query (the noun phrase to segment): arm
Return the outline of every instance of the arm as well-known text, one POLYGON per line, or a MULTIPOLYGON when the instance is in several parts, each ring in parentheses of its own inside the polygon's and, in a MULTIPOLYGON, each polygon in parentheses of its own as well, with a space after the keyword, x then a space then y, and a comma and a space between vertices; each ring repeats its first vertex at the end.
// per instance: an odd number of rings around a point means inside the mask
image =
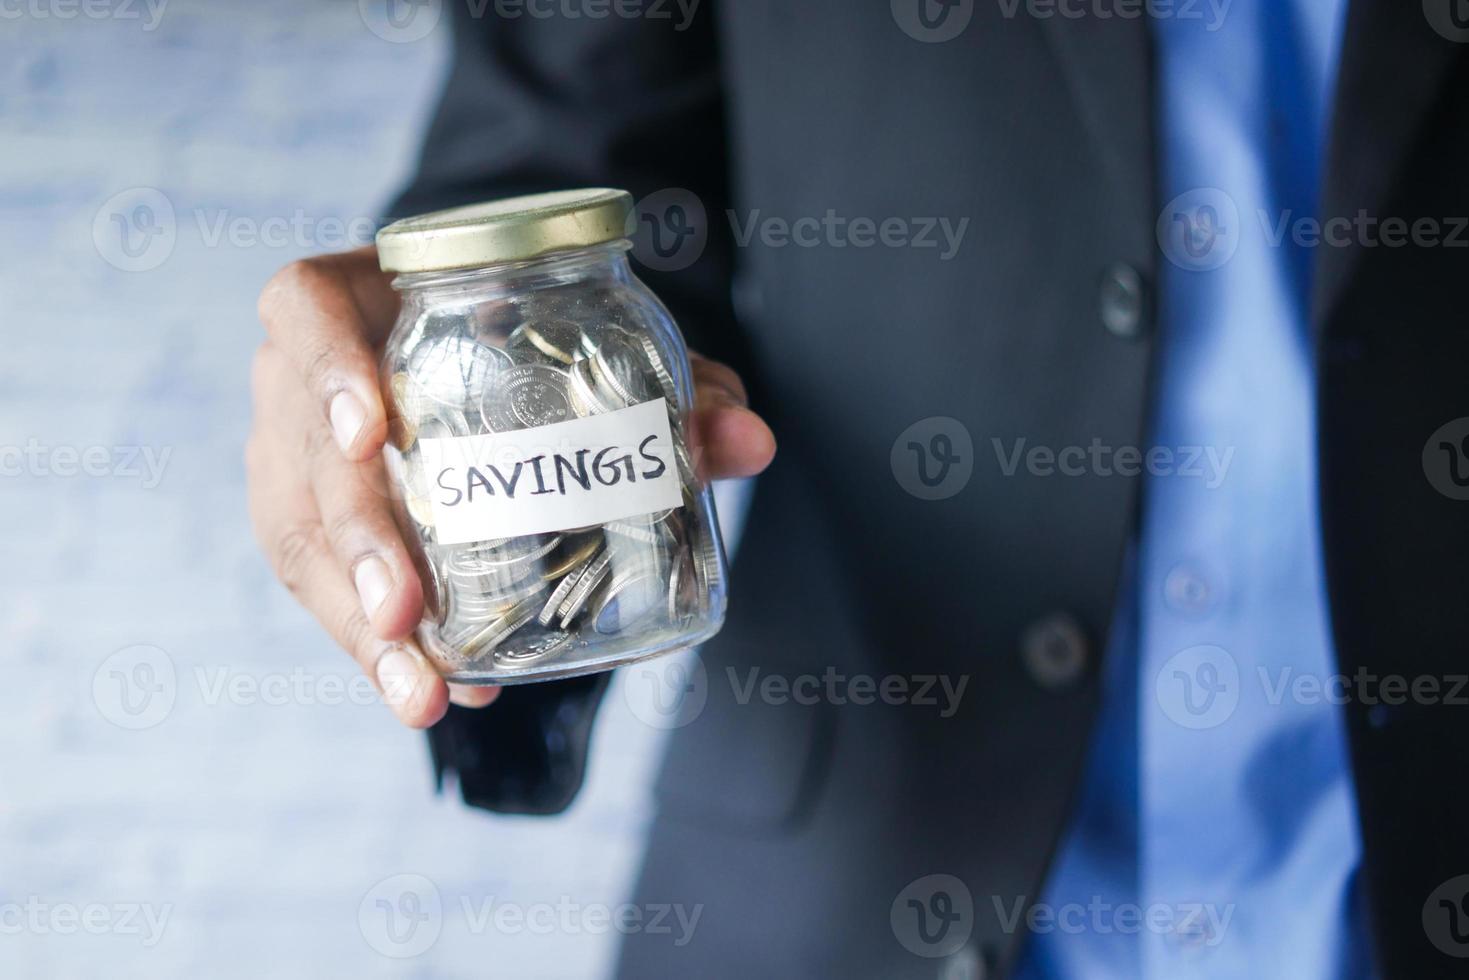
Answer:
MULTIPOLYGON (((481 18, 472 17, 463 1, 448 4, 454 34, 452 67, 424 144, 416 176, 389 210, 396 217, 523 193, 583 186, 612 186, 629 190, 637 200, 665 188, 681 188, 696 195, 712 219, 729 207, 727 142, 712 2, 701 3, 685 30, 673 4, 671 18, 497 19, 490 4, 481 18)), ((737 330, 730 300, 734 245, 725 224, 712 220, 707 248, 692 267, 668 274, 641 267, 639 274, 669 307, 691 347, 742 372, 748 361, 737 330)))
MULTIPOLYGON (((665 187, 685 187, 705 202, 707 213, 722 214, 727 195, 724 119, 712 14, 705 8, 683 32, 670 20, 533 18, 497 19, 492 4, 476 19, 463 3, 452 3, 453 65, 421 153, 418 173, 390 210, 400 216, 517 194, 579 186, 614 186, 630 190, 636 199, 665 187)), ((507 688, 491 712, 455 706, 428 732, 437 778, 454 773, 466 803, 504 812, 555 813, 567 807, 582 783, 592 719, 606 685, 606 676, 507 688)), ((730 302, 731 244, 724 238, 711 242, 693 268, 675 275, 639 270, 691 336, 691 345, 719 359, 739 361, 730 302)))
MULTIPOLYGON (((439 782, 453 774, 467 803, 504 812, 555 813, 569 805, 581 785, 592 719, 607 681, 605 676, 505 689, 447 687, 410 637, 422 611, 422 589, 388 511, 381 454, 386 418, 376 379, 376 362, 399 304, 371 249, 294 263, 272 279, 262 294, 259 311, 269 337, 257 353, 254 372, 255 419, 246 453, 251 509, 258 539, 281 579, 375 681, 402 722, 427 729, 439 782)), ((708 15, 681 34, 667 21, 475 20, 455 6, 455 64, 423 152, 420 174, 394 207, 403 214, 552 187, 613 184, 640 193, 680 185, 699 195, 709 213, 722 214, 724 178, 723 124, 708 15)), ((769 464, 774 437, 748 408, 738 374, 714 360, 695 358, 695 420, 705 452, 699 466, 710 479, 751 475, 769 464)), ((673 276, 647 277, 705 351, 742 361, 728 298, 732 245, 712 237, 700 261, 673 276)))

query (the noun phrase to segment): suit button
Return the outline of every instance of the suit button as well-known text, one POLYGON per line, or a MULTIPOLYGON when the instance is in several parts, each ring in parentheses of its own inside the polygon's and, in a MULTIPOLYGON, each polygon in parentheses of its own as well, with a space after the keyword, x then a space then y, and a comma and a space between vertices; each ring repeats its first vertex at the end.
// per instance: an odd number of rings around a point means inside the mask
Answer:
POLYGON ((1089 644, 1081 627, 1071 615, 1058 612, 1042 617, 1025 630, 1021 638, 1021 653, 1023 662, 1033 681, 1046 690, 1059 691, 1075 685, 1083 676, 1089 657, 1089 644))
POLYGON ((1125 263, 1117 263, 1108 267, 1103 273, 1099 296, 1099 312, 1102 323, 1110 333, 1122 339, 1135 340, 1141 336, 1144 322, 1144 288, 1141 276, 1134 267, 1125 263))

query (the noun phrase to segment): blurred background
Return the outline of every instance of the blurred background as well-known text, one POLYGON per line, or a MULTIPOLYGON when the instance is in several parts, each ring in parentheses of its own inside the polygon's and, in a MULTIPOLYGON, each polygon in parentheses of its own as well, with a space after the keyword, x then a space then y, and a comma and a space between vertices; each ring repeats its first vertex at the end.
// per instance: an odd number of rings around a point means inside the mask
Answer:
POLYGON ((393 190, 407 177, 446 63, 447 29, 404 20, 400 0, 8 0, 0 5, 0 404, 1 529, 8 554, 0 603, 7 682, 0 697, 0 976, 9 977, 587 977, 610 970, 617 935, 598 910, 616 912, 636 871, 663 730, 652 686, 619 677, 600 715, 588 785, 568 815, 550 820, 491 817, 434 794, 425 738, 398 726, 351 664, 276 583, 254 545, 246 514, 241 453, 247 427, 249 358, 261 335, 254 299, 271 272, 296 257, 367 243, 393 190), (431 924, 410 943, 383 932, 386 906, 431 924))

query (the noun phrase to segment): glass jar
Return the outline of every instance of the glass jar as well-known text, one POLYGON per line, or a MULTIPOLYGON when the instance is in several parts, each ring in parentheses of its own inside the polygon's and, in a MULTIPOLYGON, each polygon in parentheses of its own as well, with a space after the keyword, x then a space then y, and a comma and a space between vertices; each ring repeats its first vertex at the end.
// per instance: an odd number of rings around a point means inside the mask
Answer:
POLYGON ((625 191, 583 190, 529 196, 436 213, 393 223, 378 234, 380 262, 402 295, 402 311, 384 349, 380 373, 391 425, 385 457, 399 523, 425 586, 425 613, 417 633, 422 646, 448 680, 470 684, 510 684, 587 674, 694 645, 717 633, 725 613, 725 561, 710 490, 697 477, 690 417, 694 397, 687 349, 667 310, 629 268, 626 233, 633 202, 625 191))

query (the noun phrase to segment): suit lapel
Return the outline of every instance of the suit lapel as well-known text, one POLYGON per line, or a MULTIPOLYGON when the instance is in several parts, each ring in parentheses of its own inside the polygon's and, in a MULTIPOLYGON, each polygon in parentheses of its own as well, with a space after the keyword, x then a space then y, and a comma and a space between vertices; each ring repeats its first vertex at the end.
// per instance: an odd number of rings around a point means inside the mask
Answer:
MULTIPOLYGON (((1449 65, 1464 48, 1436 32, 1425 15, 1424 5, 1414 0, 1349 0, 1331 130, 1323 177, 1320 215, 1323 220, 1335 216, 1351 217, 1362 209, 1381 220, 1383 209, 1390 206, 1396 176, 1427 119, 1428 112, 1445 79, 1449 65)), ((1312 323, 1319 332, 1364 250, 1360 248, 1326 248, 1318 250, 1312 323)), ((1433 0, 1447 10, 1456 0, 1433 0)))

